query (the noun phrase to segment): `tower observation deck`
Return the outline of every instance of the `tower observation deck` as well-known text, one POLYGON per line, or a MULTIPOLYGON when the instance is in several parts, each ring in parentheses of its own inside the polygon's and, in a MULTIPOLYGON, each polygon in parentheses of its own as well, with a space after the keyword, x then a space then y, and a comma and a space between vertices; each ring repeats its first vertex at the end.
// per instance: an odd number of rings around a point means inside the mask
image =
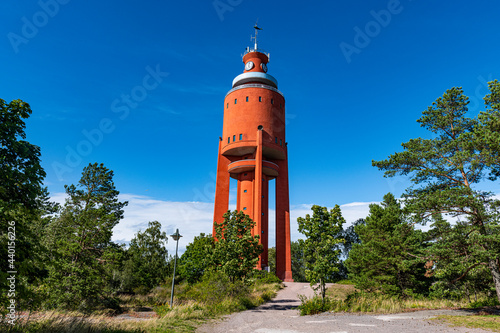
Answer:
POLYGON ((222 136, 219 143, 219 147, 214 215, 214 220, 219 223, 223 221, 223 214, 228 210, 230 185, 230 178, 237 180, 237 210, 249 215, 256 224, 253 230, 253 235, 259 235, 264 250, 259 259, 257 269, 265 269, 269 266, 268 261, 269 181, 276 180, 276 275, 284 281, 293 281, 291 268, 289 198, 287 145, 285 135, 285 97, 278 89, 278 81, 268 73, 269 54, 257 49, 257 34, 260 29, 255 25, 255 44, 253 49, 248 48, 243 56, 244 71, 233 80, 231 89, 226 95, 224 101, 224 114, 222 136))

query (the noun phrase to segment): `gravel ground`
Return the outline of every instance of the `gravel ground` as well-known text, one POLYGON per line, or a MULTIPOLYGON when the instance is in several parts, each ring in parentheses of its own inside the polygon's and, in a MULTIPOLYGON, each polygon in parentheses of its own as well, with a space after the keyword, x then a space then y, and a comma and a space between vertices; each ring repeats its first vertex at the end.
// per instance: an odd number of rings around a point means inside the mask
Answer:
POLYGON ((492 333, 489 331, 457 327, 449 327, 427 319, 443 314, 458 315, 466 315, 471 313, 459 310, 430 310, 399 314, 377 315, 335 314, 331 313, 312 316, 300 316, 296 307, 301 304, 297 295, 301 294, 310 297, 314 294, 308 283, 285 283, 286 287, 278 292, 277 297, 255 309, 233 314, 225 317, 221 320, 210 322, 200 327, 196 332, 205 333, 237 332, 252 333, 305 333, 309 332, 316 333, 340 333, 363 332, 378 333, 423 332, 428 333, 441 332, 447 332, 492 333))

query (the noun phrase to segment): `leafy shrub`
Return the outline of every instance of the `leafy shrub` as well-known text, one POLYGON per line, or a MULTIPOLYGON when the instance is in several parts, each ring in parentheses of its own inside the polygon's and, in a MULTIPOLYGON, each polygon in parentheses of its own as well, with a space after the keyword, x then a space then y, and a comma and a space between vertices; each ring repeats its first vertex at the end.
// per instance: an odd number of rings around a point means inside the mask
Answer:
POLYGON ((237 298, 248 293, 248 288, 240 281, 231 282, 229 277, 222 272, 211 272, 204 275, 202 281, 193 285, 183 294, 179 295, 179 299, 193 300, 208 305, 214 305, 223 302, 226 297, 230 297, 237 298))
POLYGON ((468 305, 468 308, 472 308, 491 307, 500 305, 498 299, 494 298, 489 298, 489 299, 478 301, 473 302, 468 305))
POLYGON ((433 299, 445 299, 458 300, 462 298, 463 294, 461 290, 455 285, 447 283, 443 281, 436 281, 430 288, 429 297, 433 299))
POLYGON ((250 275, 248 280, 253 283, 264 284, 268 284, 281 283, 281 281, 274 273, 268 272, 264 270, 253 270, 250 275))
POLYGON ((311 315, 318 314, 324 312, 329 311, 332 305, 332 301, 327 296, 323 302, 321 297, 317 296, 311 297, 313 298, 308 298, 302 295, 298 295, 301 301, 301 305, 299 307, 300 315, 311 315))

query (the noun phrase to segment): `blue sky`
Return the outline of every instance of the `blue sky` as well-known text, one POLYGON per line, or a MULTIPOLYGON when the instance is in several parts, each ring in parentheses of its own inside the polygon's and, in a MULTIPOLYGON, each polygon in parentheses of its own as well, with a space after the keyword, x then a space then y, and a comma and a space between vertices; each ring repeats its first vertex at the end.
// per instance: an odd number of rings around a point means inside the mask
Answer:
POLYGON ((117 227, 116 239, 126 241, 150 220, 159 219, 167 232, 178 226, 189 237, 202 232, 210 232, 218 142, 222 129, 223 101, 234 77, 244 71, 240 56, 251 43, 252 28, 257 19, 263 29, 258 46, 272 54, 268 72, 277 79, 286 99, 290 178, 290 200, 296 217, 306 211, 308 205, 360 207, 359 217, 366 213, 367 203, 379 201, 389 190, 399 197, 408 184, 404 179, 387 179, 370 164, 402 149, 400 143, 415 137, 430 137, 415 121, 424 109, 451 87, 462 86, 471 100, 471 116, 482 110, 487 80, 500 79, 498 2, 408 0, 372 1, 311 1, 307 2, 230 0, 174 1, 88 1, 64 0, 18 1, 8 0, 0 3, 0 69, 0 98, 6 100, 21 99, 31 104, 34 113, 27 123, 28 140, 41 147, 43 168, 47 171, 46 184, 54 197, 61 200, 64 184, 77 183, 84 166, 92 162, 101 162, 114 171, 117 189, 134 202, 126 214, 126 222, 117 227), (185 213, 193 201, 200 212, 197 216, 185 213))

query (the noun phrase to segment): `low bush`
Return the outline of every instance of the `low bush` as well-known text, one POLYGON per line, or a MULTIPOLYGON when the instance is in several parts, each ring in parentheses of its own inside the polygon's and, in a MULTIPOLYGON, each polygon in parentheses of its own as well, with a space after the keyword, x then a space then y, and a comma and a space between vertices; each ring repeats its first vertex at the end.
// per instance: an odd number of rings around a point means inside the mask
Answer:
MULTIPOLYGON (((207 272, 200 282, 192 284, 185 281, 176 286, 174 301, 174 308, 181 306, 192 306, 195 304, 203 309, 207 317, 211 317, 222 315, 255 307, 271 299, 275 296, 281 285, 281 281, 272 274, 265 272, 257 272, 252 273, 250 278, 245 281, 239 280, 232 281, 227 275, 222 272, 207 272)), ((170 315, 171 310, 168 302, 158 302, 154 308, 156 312, 160 316, 170 315)))
POLYGON ((231 282, 228 276, 221 272, 211 272, 204 276, 201 282, 189 286, 185 292, 177 296, 178 301, 194 301, 202 304, 211 306, 222 303, 227 298, 231 298, 236 299, 249 293, 248 287, 243 282, 239 281, 231 282))
POLYGON ((262 270, 253 270, 248 279, 249 284, 250 283, 257 284, 255 283, 262 284, 271 284, 275 283, 280 284, 282 283, 280 279, 273 273, 262 270))
POLYGON ((330 310, 332 305, 332 301, 328 297, 323 301, 321 297, 315 296, 311 298, 307 298, 302 295, 298 295, 301 301, 301 305, 299 307, 300 315, 312 315, 322 313, 330 310))
POLYGON ((488 307, 492 307, 500 305, 498 299, 494 298, 489 298, 484 300, 472 302, 466 307, 471 308, 475 308, 488 307))

